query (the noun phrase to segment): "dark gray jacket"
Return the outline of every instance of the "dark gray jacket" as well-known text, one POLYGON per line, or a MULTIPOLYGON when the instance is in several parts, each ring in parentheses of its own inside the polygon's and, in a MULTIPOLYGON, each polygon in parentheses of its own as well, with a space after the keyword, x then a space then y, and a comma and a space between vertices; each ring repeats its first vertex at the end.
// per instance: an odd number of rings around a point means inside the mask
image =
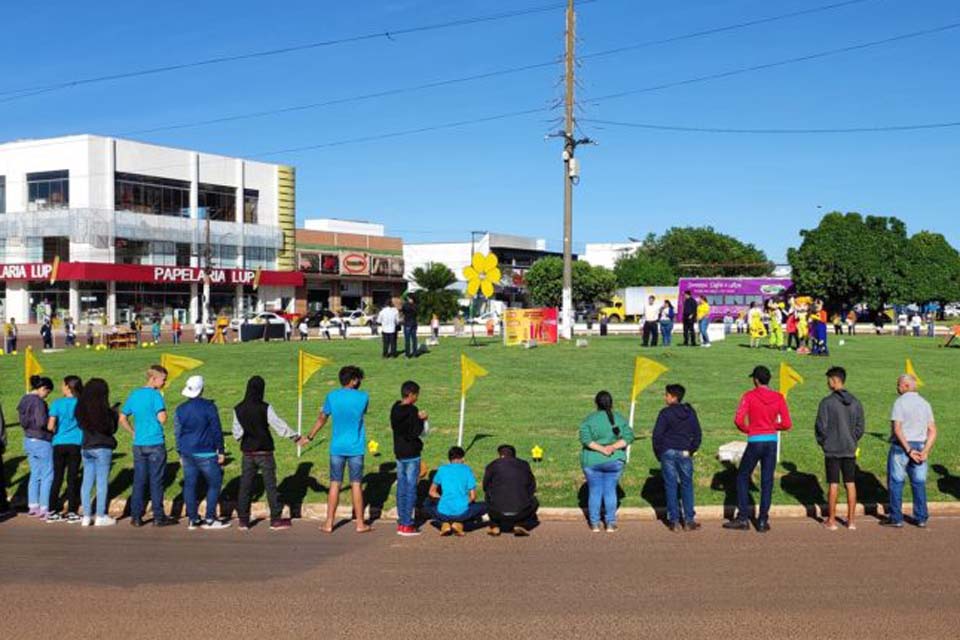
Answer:
POLYGON ((858 399, 844 389, 832 393, 820 402, 815 425, 816 438, 826 457, 854 457, 859 441, 864 434, 865 422, 863 407, 858 399))

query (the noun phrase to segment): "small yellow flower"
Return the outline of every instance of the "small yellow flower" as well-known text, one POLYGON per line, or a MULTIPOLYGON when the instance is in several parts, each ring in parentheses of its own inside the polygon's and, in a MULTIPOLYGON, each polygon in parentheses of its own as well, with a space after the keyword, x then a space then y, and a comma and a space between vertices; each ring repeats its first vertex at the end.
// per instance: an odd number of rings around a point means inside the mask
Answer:
POLYGON ((544 452, 542 448, 538 445, 534 445, 534 446, 531 450, 531 456, 534 461, 541 461, 543 458, 544 452))
POLYGON ((375 440, 369 440, 367 447, 370 454, 375 456, 379 454, 380 443, 375 440))
POLYGON ((495 286, 501 279, 501 272, 498 266, 498 260, 496 255, 492 253, 485 255, 476 252, 472 258, 472 263, 464 268, 463 274, 467 280, 467 296, 475 297, 479 290, 485 298, 491 298, 494 294, 495 286))

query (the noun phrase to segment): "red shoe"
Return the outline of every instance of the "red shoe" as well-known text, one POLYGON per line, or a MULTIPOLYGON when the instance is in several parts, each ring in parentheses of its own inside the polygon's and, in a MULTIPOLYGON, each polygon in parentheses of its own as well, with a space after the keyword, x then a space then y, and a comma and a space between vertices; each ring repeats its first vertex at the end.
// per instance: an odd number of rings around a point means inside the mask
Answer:
POLYGON ((290 529, 292 526, 290 519, 276 519, 271 521, 269 529, 273 531, 290 529))
POLYGON ((421 535, 421 532, 415 527, 411 525, 398 525, 397 530, 397 535, 407 537, 412 537, 421 535))

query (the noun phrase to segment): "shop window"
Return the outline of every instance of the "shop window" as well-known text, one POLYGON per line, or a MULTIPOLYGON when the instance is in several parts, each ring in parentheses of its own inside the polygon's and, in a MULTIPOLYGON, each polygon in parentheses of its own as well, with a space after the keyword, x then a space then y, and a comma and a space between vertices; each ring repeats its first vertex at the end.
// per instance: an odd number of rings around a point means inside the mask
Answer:
POLYGON ((58 257, 64 262, 69 262, 70 256, 70 242, 68 237, 46 237, 42 239, 42 262, 51 263, 58 257))
POLYGON ((258 221, 258 213, 259 191, 252 189, 244 189, 244 223, 251 224, 256 224, 258 221))
POLYGON ((25 262, 30 263, 38 263, 43 262, 44 245, 43 238, 39 237, 29 237, 24 240, 24 250, 25 262))
POLYGON ((150 253, 150 242, 144 241, 131 240, 123 238, 117 238, 115 241, 115 262, 119 264, 149 264, 148 260, 150 253))
POLYGON ((199 188, 199 206, 201 210, 201 218, 218 221, 225 221, 232 222, 236 221, 236 189, 232 187, 200 183, 199 188))
POLYGON ((189 217, 190 197, 190 182, 142 175, 117 172, 115 179, 115 209, 146 214, 189 217))
POLYGON ((27 173, 28 199, 28 210, 32 211, 63 208, 69 207, 69 170, 27 173))
POLYGON ((265 269, 270 269, 274 268, 276 257, 276 250, 272 248, 258 247, 244 247, 244 268, 249 269, 254 269, 258 268, 265 269))

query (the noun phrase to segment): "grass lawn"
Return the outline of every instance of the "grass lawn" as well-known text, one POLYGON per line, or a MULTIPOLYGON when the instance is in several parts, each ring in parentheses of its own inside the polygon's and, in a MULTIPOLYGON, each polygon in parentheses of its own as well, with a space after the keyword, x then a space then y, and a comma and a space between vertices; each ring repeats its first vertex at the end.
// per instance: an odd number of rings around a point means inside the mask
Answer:
MULTIPOLYGON (((928 486, 930 500, 960 500, 960 440, 954 422, 959 410, 960 350, 938 348, 943 340, 865 336, 846 337, 843 347, 831 336, 831 357, 815 358, 747 348, 737 335, 706 350, 677 347, 641 350, 638 338, 591 338, 588 348, 559 345, 527 350, 494 344, 472 349, 465 340, 447 339, 429 355, 416 360, 381 360, 379 341, 311 341, 305 349, 333 358, 335 365, 318 373, 309 383, 304 405, 304 431, 308 430, 326 392, 336 387, 336 368, 352 362, 366 371, 365 389, 371 393, 367 436, 380 442, 380 456, 366 456, 367 492, 375 504, 393 505, 392 445, 388 415, 403 380, 414 379, 423 386, 420 406, 430 413, 433 430, 426 442, 425 460, 433 469, 445 460, 446 449, 456 441, 459 399, 459 355, 464 350, 491 373, 475 385, 468 399, 465 444, 469 444, 468 461, 479 476, 501 442, 513 443, 525 458, 534 444, 543 447, 546 459, 535 465, 542 505, 577 506, 584 479, 578 463, 578 424, 593 408, 592 399, 597 390, 609 389, 625 416, 635 354, 656 358, 671 370, 654 386, 643 393, 637 408, 637 442, 622 482, 625 506, 662 505, 663 499, 658 467, 648 440, 662 401, 662 384, 675 381, 684 384, 704 426, 703 448, 695 460, 698 504, 733 504, 735 470, 716 461, 717 446, 741 437, 731 422, 740 394, 749 388, 748 373, 755 364, 766 364, 775 374, 782 359, 787 361, 807 379, 791 392, 790 403, 796 427, 785 436, 774 496, 775 504, 811 504, 820 500, 824 489, 822 458, 812 433, 817 404, 825 392, 824 370, 834 364, 848 368, 848 386, 864 403, 868 427, 862 443, 860 489, 864 502, 884 501, 889 409, 895 398, 895 379, 909 356, 926 384, 922 391, 934 407, 940 430, 928 486)), ((217 401, 226 433, 232 420, 232 407, 241 399, 248 375, 259 374, 267 380, 267 398, 291 425, 296 425, 296 375, 298 342, 236 345, 184 345, 167 349, 206 361, 199 371, 207 380, 207 396, 217 401)), ((143 380, 146 366, 158 361, 164 347, 126 352, 73 351, 38 355, 39 361, 58 385, 65 374, 105 377, 111 385, 112 401, 120 401, 143 380)), ((328 481, 326 430, 297 460, 295 446, 278 441, 279 478, 285 502, 324 501, 328 481)), ((16 422, 16 406, 23 389, 23 355, 0 357, 0 398, 8 423, 16 422)), ((25 495, 27 464, 22 454, 22 430, 12 426, 5 459, 12 492, 25 495)), ((111 495, 127 495, 132 477, 131 439, 121 431, 112 473, 111 495)), ((240 467, 237 444, 228 437, 230 460, 226 468, 226 496, 235 495, 240 467)), ((182 377, 165 393, 171 409, 181 400, 182 377)), ((167 498, 180 495, 180 477, 168 473, 167 498)), ((170 418, 167 441, 171 463, 176 461, 170 418)))

